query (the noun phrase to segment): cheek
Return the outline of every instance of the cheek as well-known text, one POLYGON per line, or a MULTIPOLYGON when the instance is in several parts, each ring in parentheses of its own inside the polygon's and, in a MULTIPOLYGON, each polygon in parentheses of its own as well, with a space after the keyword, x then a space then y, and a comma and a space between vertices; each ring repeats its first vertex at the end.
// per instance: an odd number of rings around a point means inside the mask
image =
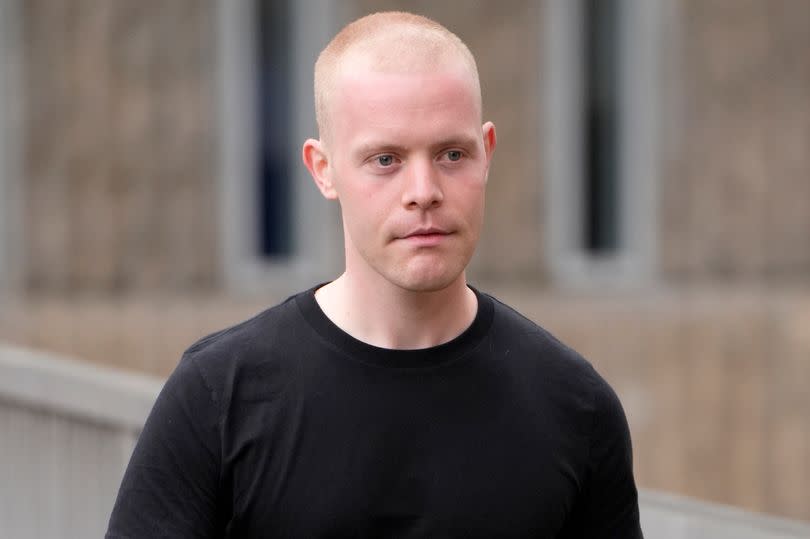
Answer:
POLYGON ((386 218, 387 213, 383 211, 378 202, 371 197, 356 196, 350 199, 345 198, 341 200, 341 205, 344 221, 355 238, 368 237, 376 234, 382 231, 386 218))
POLYGON ((338 197, 345 219, 359 224, 364 222, 368 226, 378 226, 384 222, 391 213, 391 208, 396 199, 396 195, 391 189, 386 189, 380 183, 378 178, 362 178, 350 184, 340 184, 337 190, 338 197))
POLYGON ((457 195, 465 209, 471 217, 481 218, 483 211, 485 199, 485 183, 476 181, 466 184, 461 191, 457 195))

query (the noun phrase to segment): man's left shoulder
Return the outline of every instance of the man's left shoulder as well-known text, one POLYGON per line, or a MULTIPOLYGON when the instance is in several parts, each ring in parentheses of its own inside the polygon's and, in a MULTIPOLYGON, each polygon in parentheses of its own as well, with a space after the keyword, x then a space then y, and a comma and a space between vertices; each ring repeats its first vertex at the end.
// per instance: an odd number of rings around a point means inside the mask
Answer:
POLYGON ((494 306, 493 328, 495 336, 508 339, 534 348, 546 354, 580 364, 590 364, 587 360, 575 350, 563 342, 549 331, 514 308, 503 302, 494 296, 486 294, 492 301, 494 306))
POLYGON ((583 389, 601 392, 610 391, 608 384, 596 370, 588 359, 554 335, 550 331, 492 295, 487 294, 494 304, 494 312, 492 334, 494 348, 501 348, 511 351, 525 366, 542 370, 544 377, 563 377, 572 382, 576 382, 584 386, 583 389))

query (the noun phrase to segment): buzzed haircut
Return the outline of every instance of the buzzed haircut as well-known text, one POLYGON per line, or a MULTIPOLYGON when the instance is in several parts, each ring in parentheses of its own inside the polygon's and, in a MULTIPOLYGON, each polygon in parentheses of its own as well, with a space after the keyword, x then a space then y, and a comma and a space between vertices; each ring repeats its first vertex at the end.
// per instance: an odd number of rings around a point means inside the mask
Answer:
POLYGON ((461 61, 460 65, 468 70, 472 78, 480 110, 481 92, 476 62, 468 47, 459 37, 438 22, 423 16, 405 12, 392 11, 375 13, 358 19, 344 27, 321 52, 315 64, 314 81, 315 109, 319 132, 322 139, 327 135, 329 128, 328 111, 330 98, 336 85, 336 78, 342 68, 350 67, 352 60, 356 61, 361 58, 377 72, 418 72, 445 66, 452 60, 461 61))

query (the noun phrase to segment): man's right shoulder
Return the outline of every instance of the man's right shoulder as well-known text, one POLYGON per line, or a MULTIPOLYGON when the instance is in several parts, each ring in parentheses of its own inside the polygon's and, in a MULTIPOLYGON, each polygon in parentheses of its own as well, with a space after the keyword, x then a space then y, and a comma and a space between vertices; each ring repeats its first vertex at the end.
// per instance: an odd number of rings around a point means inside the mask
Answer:
POLYGON ((254 376, 259 372, 271 370, 281 374, 290 357, 289 353, 302 338, 302 334, 306 329, 306 323, 296 303, 296 298, 301 294, 295 294, 282 302, 259 313, 246 320, 203 337, 191 345, 183 354, 174 374, 182 376, 184 372, 192 371, 201 376, 212 390, 237 379, 246 379, 254 376))
POLYGON ((277 304, 262 311, 247 319, 209 334, 197 340, 185 351, 185 355, 205 355, 212 353, 217 354, 223 350, 231 352, 247 347, 260 341, 273 336, 274 331, 293 322, 297 308, 295 304, 298 293, 277 304))

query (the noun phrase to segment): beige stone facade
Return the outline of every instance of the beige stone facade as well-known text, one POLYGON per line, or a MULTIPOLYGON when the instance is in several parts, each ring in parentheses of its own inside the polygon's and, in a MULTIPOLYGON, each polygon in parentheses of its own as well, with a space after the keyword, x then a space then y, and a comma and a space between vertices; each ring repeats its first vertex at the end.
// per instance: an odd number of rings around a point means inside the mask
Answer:
MULTIPOLYGON (((634 437, 637 472, 641 486, 671 491, 810 521, 810 329, 810 65, 810 3, 800 0, 648 0, 661 6, 658 109, 653 112, 659 149, 650 182, 655 182, 653 276, 644 289, 616 290, 606 283, 564 292, 553 279, 547 231, 553 198, 548 177, 548 77, 554 76, 544 38, 552 11, 569 0, 445 1, 354 0, 345 4, 334 25, 371 10, 406 8, 439 19, 461 36, 478 58, 487 115, 498 127, 499 145, 490 178, 486 230, 471 272, 475 280, 560 336, 594 362, 615 387, 626 405, 634 437)), ((230 1, 158 0, 27 0, 19 3, 20 45, 24 54, 21 85, 24 128, 19 162, 24 180, 19 186, 23 257, 0 258, 24 278, 0 307, 0 338, 96 361, 166 376, 185 347, 202 334, 237 321, 293 292, 281 289, 244 299, 225 286, 222 255, 223 185, 239 178, 221 178, 219 165, 225 128, 219 115, 219 20, 230 1)))
POLYGON ((214 175, 215 118, 213 114, 213 15, 209 3, 186 0, 174 2, 112 2, 89 0, 55 2, 34 0, 21 3, 22 35, 25 59, 23 104, 26 124, 22 165, 23 178, 24 282, 28 291, 50 293, 114 293, 160 289, 191 290, 210 288, 217 281, 214 175))
POLYGON ((806 61, 810 43, 810 2, 789 0, 759 1, 709 0, 678 1, 680 17, 677 46, 678 77, 673 79, 679 117, 675 119, 669 139, 673 147, 661 197, 660 235, 662 278, 666 280, 724 281, 728 279, 765 282, 810 281, 810 109, 805 102, 810 92, 810 62, 806 61))

